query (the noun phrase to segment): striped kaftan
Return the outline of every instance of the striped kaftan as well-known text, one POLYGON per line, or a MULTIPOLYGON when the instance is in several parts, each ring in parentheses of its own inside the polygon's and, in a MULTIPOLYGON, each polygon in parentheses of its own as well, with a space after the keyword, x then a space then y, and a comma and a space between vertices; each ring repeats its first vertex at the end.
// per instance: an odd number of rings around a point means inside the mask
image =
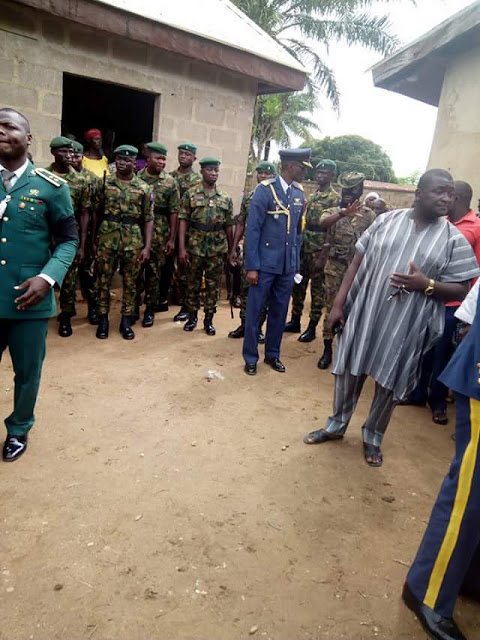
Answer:
POLYGON ((420 375, 421 358, 442 335, 444 327, 444 303, 420 292, 403 293, 387 300, 396 289, 390 286, 390 276, 395 272, 410 273, 409 263, 413 262, 426 276, 440 282, 465 282, 479 275, 480 270, 470 245, 463 235, 444 216, 418 232, 410 208, 383 214, 363 233, 356 245, 356 250, 364 255, 346 301, 345 311, 346 323, 339 341, 332 372, 337 375, 347 372, 355 376, 368 375, 384 388, 392 390, 397 399, 403 398, 415 387, 420 375))

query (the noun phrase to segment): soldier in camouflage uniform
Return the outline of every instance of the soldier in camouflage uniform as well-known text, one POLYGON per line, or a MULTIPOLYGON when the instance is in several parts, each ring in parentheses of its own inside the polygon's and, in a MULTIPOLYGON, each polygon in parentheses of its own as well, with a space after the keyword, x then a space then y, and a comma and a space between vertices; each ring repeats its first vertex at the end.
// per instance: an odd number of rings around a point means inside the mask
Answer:
MULTIPOLYGON (((240 212, 236 220, 236 225, 232 248, 229 255, 229 261, 232 266, 236 265, 238 260, 237 251, 238 244, 244 236, 251 200, 255 190, 245 194, 242 202, 240 212)), ((240 313, 241 325, 234 330, 229 332, 228 337, 235 339, 243 338, 245 331, 246 306, 249 286, 246 276, 246 271, 242 266, 241 275, 240 308, 240 313)), ((276 170, 274 165, 267 161, 261 161, 256 168, 257 180, 257 184, 265 180, 276 177, 276 170)), ((260 319, 258 343, 264 343, 265 338, 262 330, 262 326, 266 318, 267 310, 265 305, 260 319)))
MULTIPOLYGON (((166 267, 162 275, 161 292, 165 299, 168 298, 168 292, 170 288, 173 276, 175 285, 177 299, 182 305, 181 309, 173 318, 174 322, 187 320, 189 315, 185 298, 186 294, 188 265, 179 263, 178 258, 178 241, 177 239, 176 250, 177 261, 175 267, 175 257, 171 256, 167 261, 166 267)), ((182 142, 178 147, 178 168, 169 174, 177 180, 181 200, 184 195, 191 187, 200 183, 202 179, 200 175, 193 170, 193 165, 196 159, 197 147, 193 142, 182 142)))
POLYGON ((310 321, 307 329, 299 338, 299 342, 312 342, 316 336, 316 327, 320 319, 324 302, 324 267, 328 248, 325 244, 326 232, 319 229, 318 225, 323 211, 336 205, 339 200, 339 196, 330 183, 336 174, 336 164, 331 160, 323 159, 316 166, 316 176, 318 188, 309 200, 306 213, 300 267, 300 272, 303 277, 302 282, 293 286, 292 303, 292 316, 290 322, 285 325, 285 332, 300 333, 301 329, 300 323, 309 280, 311 284, 311 304, 310 321))
POLYGON ((216 331, 213 325, 213 319, 219 294, 219 286, 228 250, 231 246, 235 221, 233 217, 233 204, 230 197, 216 188, 219 171, 220 162, 217 158, 207 157, 200 160, 202 182, 188 190, 182 198, 179 217, 179 260, 181 264, 189 263, 186 298, 189 318, 183 329, 187 331, 193 331, 197 323, 202 277, 205 276, 206 289, 204 307, 205 311, 204 328, 208 335, 215 335, 216 331), (188 229, 188 246, 185 240, 188 229))
POLYGON ((333 335, 332 331, 328 326, 328 316, 330 312, 346 271, 353 258, 355 251, 355 244, 362 234, 374 221, 376 217, 374 212, 369 208, 361 204, 360 199, 363 193, 364 174, 357 172, 343 172, 338 179, 338 183, 342 190, 342 198, 339 206, 325 210, 320 219, 319 227, 327 231, 326 242, 329 246, 327 259, 324 270, 325 276, 325 301, 326 313, 323 330, 324 344, 324 352, 319 360, 318 365, 319 369, 327 369, 332 360, 332 351, 333 335))
POLYGON ((179 200, 178 182, 164 171, 167 157, 167 148, 161 143, 152 142, 147 144, 147 166, 136 175, 150 186, 154 194, 154 228, 150 260, 146 263, 137 283, 137 302, 141 291, 144 277, 145 294, 144 298, 145 306, 144 318, 142 323, 143 327, 151 327, 154 322, 155 309, 160 305, 159 292, 161 274, 166 262, 166 257, 174 254, 176 232, 178 220, 179 200))
POLYGON ((76 315, 75 303, 76 299, 76 286, 78 271, 78 266, 84 259, 86 248, 89 217, 89 210, 91 206, 91 200, 86 178, 75 171, 71 165, 73 157, 73 144, 71 140, 61 135, 52 139, 50 146, 51 152, 54 157, 54 162, 47 169, 67 182, 69 188, 74 213, 80 233, 80 243, 75 260, 67 272, 60 291, 60 306, 61 312, 57 319, 59 323, 58 333, 62 337, 68 337, 72 335, 71 318, 76 315))
POLYGON ((153 208, 154 198, 152 188, 134 174, 136 160, 138 153, 137 147, 123 145, 114 149, 116 173, 105 178, 105 191, 100 195, 104 202, 104 211, 98 232, 97 247, 97 282, 99 323, 96 334, 98 339, 108 338, 109 328, 108 316, 110 300, 110 287, 116 266, 120 260, 122 266, 123 284, 122 317, 120 327, 120 331, 124 339, 133 339, 135 335, 131 327, 135 310, 136 294, 136 283, 141 265, 149 260, 153 230, 153 208))
POLYGON ((101 186, 103 182, 95 173, 83 166, 84 148, 82 144, 77 141, 72 141, 73 155, 72 165, 74 169, 86 179, 91 203, 90 216, 88 226, 87 240, 85 248, 85 253, 83 262, 78 264, 78 273, 81 291, 83 297, 88 303, 88 317, 90 324, 97 325, 98 321, 96 309, 97 304, 96 295, 96 276, 95 272, 96 264, 95 251, 93 233, 95 213, 98 206, 98 199, 101 186))

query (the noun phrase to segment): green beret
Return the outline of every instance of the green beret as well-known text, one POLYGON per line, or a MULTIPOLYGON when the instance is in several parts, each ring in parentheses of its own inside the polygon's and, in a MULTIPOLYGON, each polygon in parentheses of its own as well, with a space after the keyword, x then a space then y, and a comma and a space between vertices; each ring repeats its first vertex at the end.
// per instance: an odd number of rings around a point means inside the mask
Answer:
POLYGON ((129 145, 122 145, 117 147, 114 151, 114 155, 116 156, 131 157, 137 157, 138 153, 138 149, 136 147, 129 145))
POLYGON ((52 139, 50 143, 50 148, 52 149, 56 149, 65 147, 72 148, 73 144, 72 140, 63 136, 57 136, 52 139))
POLYGON ((317 164, 315 168, 317 170, 322 169, 332 171, 332 173, 336 173, 337 169, 337 165, 336 164, 333 160, 327 159, 321 159, 317 164))
POLYGON ((146 144, 146 146, 148 150, 161 154, 166 155, 167 153, 167 148, 162 144, 158 142, 151 142, 146 144))
POLYGON ((186 150, 195 154, 197 153, 197 147, 194 143, 188 142, 183 142, 177 146, 179 150, 181 149, 186 150))
POLYGON ((350 189, 355 187, 360 184, 365 180, 365 176, 363 173, 355 171, 347 171, 340 174, 337 181, 340 187, 346 189, 350 189))
POLYGON ((84 148, 82 144, 81 143, 77 141, 73 141, 72 144, 72 148, 74 153, 79 154, 84 152, 84 148))
POLYGON ((205 157, 201 159, 199 163, 202 168, 204 167, 211 166, 219 167, 221 163, 221 161, 216 158, 212 157, 205 157))
POLYGON ((260 161, 256 168, 256 171, 262 171, 269 172, 273 174, 276 174, 276 170, 275 166, 271 163, 267 161, 260 161))

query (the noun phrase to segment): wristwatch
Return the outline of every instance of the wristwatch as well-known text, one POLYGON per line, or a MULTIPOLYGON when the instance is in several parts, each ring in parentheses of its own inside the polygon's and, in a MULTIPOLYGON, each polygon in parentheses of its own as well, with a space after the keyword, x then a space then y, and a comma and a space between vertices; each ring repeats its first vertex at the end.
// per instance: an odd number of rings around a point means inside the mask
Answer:
POLYGON ((338 213, 342 218, 346 216, 346 214, 345 209, 341 208, 340 208, 338 212, 338 213))
POLYGON ((424 293, 426 296, 430 296, 434 293, 435 281, 434 279, 429 279, 429 283, 427 287, 425 288, 424 293))

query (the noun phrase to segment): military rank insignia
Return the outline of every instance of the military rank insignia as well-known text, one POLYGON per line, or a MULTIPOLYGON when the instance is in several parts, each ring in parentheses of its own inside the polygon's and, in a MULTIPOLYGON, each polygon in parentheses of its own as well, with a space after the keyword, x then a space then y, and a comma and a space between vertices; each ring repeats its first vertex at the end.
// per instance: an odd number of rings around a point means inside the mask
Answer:
POLYGON ((34 188, 30 189, 29 193, 33 196, 38 196, 39 194, 39 190, 34 188))

